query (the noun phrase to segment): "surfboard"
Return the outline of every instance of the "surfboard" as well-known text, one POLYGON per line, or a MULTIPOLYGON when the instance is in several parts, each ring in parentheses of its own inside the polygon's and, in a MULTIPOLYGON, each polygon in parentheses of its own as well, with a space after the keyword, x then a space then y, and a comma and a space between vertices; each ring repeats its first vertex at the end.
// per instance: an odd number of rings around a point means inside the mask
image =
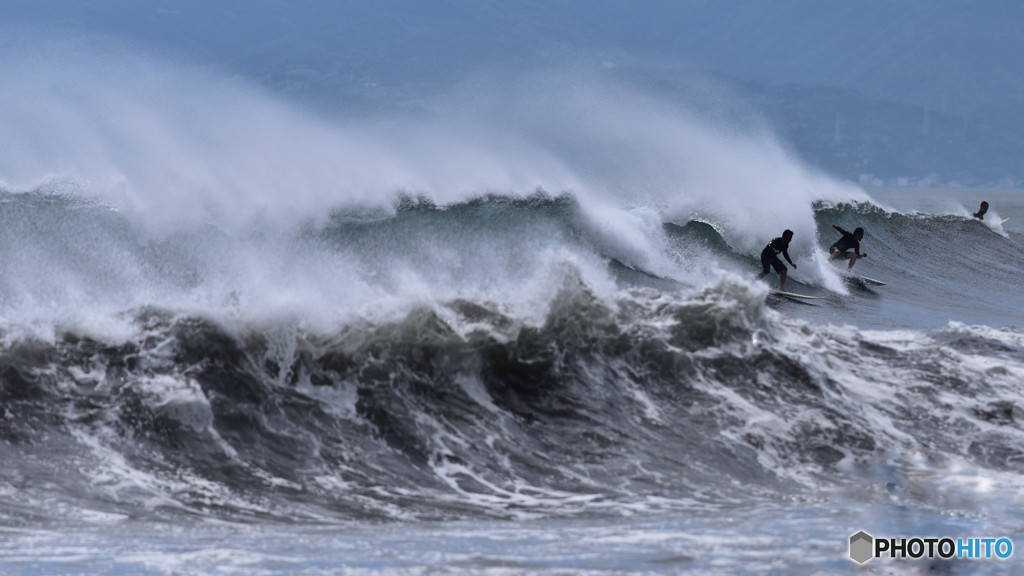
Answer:
POLYGON ((1004 224, 1011 218, 1004 218, 1000 223, 1000 225, 1004 224))
POLYGON ((872 278, 851 273, 840 273, 845 277, 856 282, 862 283, 867 285, 880 286, 886 286, 886 283, 872 278))
POLYGON ((852 272, 847 268, 837 269, 837 271, 843 278, 860 284, 878 286, 886 286, 885 282, 857 274, 852 272))
POLYGON ((806 295, 799 294, 775 289, 770 289, 771 293, 789 297, 804 299, 821 299, 821 297, 806 295))

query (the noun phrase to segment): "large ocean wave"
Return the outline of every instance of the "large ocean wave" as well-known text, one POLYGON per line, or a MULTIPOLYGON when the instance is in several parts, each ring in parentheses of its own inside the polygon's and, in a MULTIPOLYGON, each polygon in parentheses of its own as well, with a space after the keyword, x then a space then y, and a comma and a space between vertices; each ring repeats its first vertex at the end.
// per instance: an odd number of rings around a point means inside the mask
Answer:
POLYGON ((861 189, 809 170, 761 125, 713 124, 681 108, 583 74, 534 75, 481 85, 427 103, 407 117, 330 121, 293 109, 246 85, 147 58, 115 59, 98 67, 88 45, 66 63, 44 55, 32 63, 4 55, 20 82, 0 94, 0 120, 6 126, 0 158, 0 519, 6 527, 112 518, 318 521, 551 517, 700 509, 754 502, 842 497, 985 513, 1020 492, 1020 383, 1024 378, 1024 307, 1019 300, 1020 238, 989 219, 979 224, 963 209, 937 214, 905 213, 882 206, 861 189), (812 303, 771 296, 768 283, 755 281, 762 246, 787 228, 795 231, 790 289, 821 297, 812 303), (837 237, 830 224, 867 230, 856 272, 888 283, 877 289, 846 279, 824 251, 837 237))
MULTIPOLYGON (((711 219, 656 223, 622 212, 644 241, 618 241, 570 195, 486 196, 450 205, 401 196, 390 209, 340 209, 289 232, 255 230, 242 236, 211 228, 156 239, 135 230, 128 218, 107 207, 61 195, 9 194, 0 205, 5 230, 2 371, 2 515, 7 525, 30 523, 48 514, 169 518, 195 516, 296 520, 497 518, 627 513, 840 493, 933 505, 961 501, 985 506, 993 483, 1013 490, 1020 478, 1019 383, 1024 375, 1024 337, 1019 328, 944 322, 942 327, 871 330, 825 321, 902 295, 900 278, 888 278, 893 292, 867 294, 808 281, 803 288, 827 295, 817 313, 795 314, 752 279, 758 255, 736 248, 732 231, 711 219), (681 270, 670 277, 642 268, 652 264, 681 270)), ((996 248, 1008 240, 960 216, 903 216, 874 206, 825 204, 816 209, 823 245, 831 222, 862 221, 870 234, 874 274, 897 273, 906 253, 932 249, 906 229, 987 234, 996 248)), ((935 266, 923 253, 903 273, 915 278, 935 266)))

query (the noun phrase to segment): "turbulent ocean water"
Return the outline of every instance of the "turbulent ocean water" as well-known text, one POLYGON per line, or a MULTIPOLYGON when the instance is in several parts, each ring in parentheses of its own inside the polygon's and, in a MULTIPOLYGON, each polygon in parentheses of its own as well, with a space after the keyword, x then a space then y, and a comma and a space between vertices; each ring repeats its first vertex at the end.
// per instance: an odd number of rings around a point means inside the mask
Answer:
MULTIPOLYGON (((1024 200, 1019 192, 866 191, 808 170, 762 131, 749 138, 717 131, 670 107, 581 89, 526 120, 513 105, 514 135, 498 120, 455 127, 417 120, 337 126, 295 112, 227 82, 206 90, 200 108, 182 86, 205 85, 202 75, 167 81, 162 68, 142 68, 136 88, 89 78, 57 90, 29 71, 5 94, 0 229, 0 572, 6 574, 408 574, 833 573, 852 570, 847 538, 858 530, 903 537, 1011 537, 1022 532, 1024 331, 1022 295, 1024 200), (786 227, 796 231, 788 289, 820 298, 797 301, 769 293, 776 280, 755 281, 761 248, 786 227), (878 287, 844 277, 842 267, 827 262, 827 247, 839 237, 830 224, 867 230, 856 272, 887 283, 878 287), (983 223, 969 216, 983 198, 993 205, 983 223)), ((1009 560, 876 560, 862 569, 868 573, 1009 573, 1019 566, 1019 551, 1009 560)))
MULTIPOLYGON (((229 234, 208 226, 151 237, 109 205, 41 191, 5 194, 0 202, 3 302, 0 503, 4 573, 384 572, 575 573, 722 571, 809 573, 829 565, 845 569, 845 537, 859 529, 1018 534, 1024 456, 1020 426, 1024 355, 1021 235, 994 223, 1023 204, 1009 195, 982 224, 963 213, 901 212, 874 201, 813 202, 813 236, 794 243, 793 289, 823 297, 810 303, 769 295, 766 284, 752 281, 760 262, 735 231, 713 218, 672 219, 644 228, 655 255, 616 245, 577 195, 537 192, 520 198, 490 194, 440 206, 424 198, 397 196, 391 209, 336 211, 292 229, 229 234), (883 288, 846 282, 825 259, 832 223, 868 229, 857 271, 888 282, 883 288)), ((952 573, 1006 568, 973 562, 952 573)))

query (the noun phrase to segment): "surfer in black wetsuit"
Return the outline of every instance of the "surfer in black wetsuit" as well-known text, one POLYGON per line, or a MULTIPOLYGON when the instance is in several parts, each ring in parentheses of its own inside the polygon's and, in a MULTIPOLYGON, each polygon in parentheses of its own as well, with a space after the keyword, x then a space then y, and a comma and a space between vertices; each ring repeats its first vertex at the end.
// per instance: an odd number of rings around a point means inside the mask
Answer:
POLYGON ((979 211, 973 214, 973 218, 974 217, 980 220, 984 220, 984 215, 988 212, 989 205, 986 201, 982 201, 980 205, 979 211))
POLYGON ((787 269, 778 256, 781 253, 795 270, 798 266, 792 261, 788 253, 788 248, 794 234, 791 230, 787 229, 783 233, 781 237, 774 238, 761 252, 761 260, 763 271, 756 277, 759 280, 769 273, 771 266, 780 276, 779 290, 784 292, 787 273, 787 269))
POLYGON ((837 225, 832 224, 832 227, 842 234, 842 237, 830 247, 830 252, 829 263, 836 259, 850 259, 848 269, 852 269, 855 263, 858 259, 867 257, 867 253, 861 253, 859 242, 864 237, 864 230, 860 227, 856 228, 852 234, 837 225))

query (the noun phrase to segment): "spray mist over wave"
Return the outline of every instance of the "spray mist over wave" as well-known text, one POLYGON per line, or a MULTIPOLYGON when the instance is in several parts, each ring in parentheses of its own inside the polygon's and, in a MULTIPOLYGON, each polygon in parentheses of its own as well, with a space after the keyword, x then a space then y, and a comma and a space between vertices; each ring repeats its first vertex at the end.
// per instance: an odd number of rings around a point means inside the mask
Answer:
POLYGON ((329 120, 307 113, 237 79, 89 39, 51 41, 44 49, 7 51, 3 62, 18 81, 0 96, 0 120, 9 128, 0 151, 0 179, 11 192, 56 192, 100 204, 10 202, 9 218, 41 219, 22 234, 7 234, 8 305, 63 317, 71 310, 113 310, 150 304, 276 310, 298 308, 315 317, 328 309, 361 310, 374 303, 460 298, 522 301, 524 288, 545 294, 567 264, 578 270, 589 287, 611 286, 602 260, 609 257, 696 285, 719 276, 714 263, 682 269, 666 253, 662 220, 700 218, 714 223, 736 250, 756 253, 764 241, 789 226, 798 232, 796 251, 807 255, 815 234, 811 200, 862 197, 861 192, 803 168, 762 126, 710 125, 684 108, 596 75, 564 70, 495 81, 474 79, 444 98, 435 99, 417 116, 329 120), (497 198, 521 198, 539 189, 572 195, 568 217, 556 196, 540 200, 540 217, 476 206, 446 214, 446 209, 495 193, 497 198), (472 224, 495 212, 520 224, 496 233, 472 224), (417 196, 426 204, 396 213, 396 197, 417 196))
POLYGON ((764 118, 748 112, 727 89, 703 78, 694 78, 694 84, 703 84, 701 102, 702 115, 696 114, 687 100, 671 101, 595 74, 559 71, 538 74, 512 82, 491 80, 473 84, 452 97, 454 101, 438 108, 445 112, 465 108, 464 103, 483 90, 489 97, 475 103, 474 113, 486 119, 486 124, 521 134, 573 168, 589 197, 617 207, 642 206, 658 209, 666 219, 685 221, 694 216, 711 221, 727 232, 736 249, 759 251, 767 234, 779 235, 778 223, 790 223, 808 244, 814 236, 813 201, 820 200, 836 202, 871 201, 858 186, 837 181, 806 166, 774 136, 764 118))
POLYGON ((441 203, 486 191, 530 190, 543 181, 557 188, 573 184, 558 162, 492 133, 485 144, 452 131, 442 122, 348 122, 341 127, 291 107, 236 79, 220 78, 210 71, 119 50, 63 42, 31 60, 7 54, 5 66, 17 80, 2 97, 2 120, 10 128, 4 138, 0 175, 10 188, 31 189, 57 175, 79 193, 94 195, 134 213, 148 227, 214 218, 217 224, 250 224, 254 218, 291 223, 346 203, 390 204, 396 191, 424 192, 441 203))

